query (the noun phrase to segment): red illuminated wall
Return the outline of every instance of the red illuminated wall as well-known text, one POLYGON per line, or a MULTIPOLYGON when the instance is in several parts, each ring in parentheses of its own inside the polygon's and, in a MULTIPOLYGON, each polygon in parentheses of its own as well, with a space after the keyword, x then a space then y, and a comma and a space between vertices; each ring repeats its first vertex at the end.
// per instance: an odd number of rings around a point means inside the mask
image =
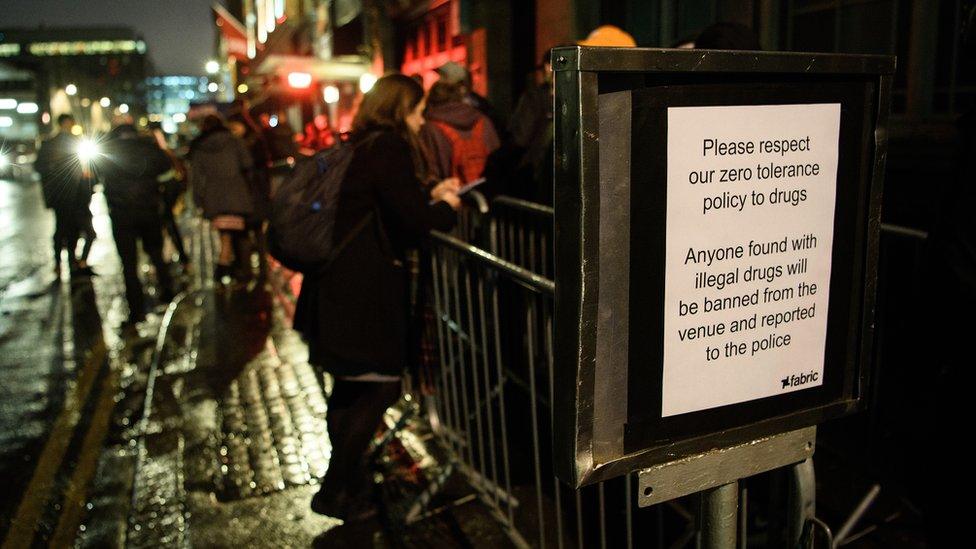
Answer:
POLYGON ((403 74, 411 75, 418 74, 423 77, 425 88, 429 88, 437 79, 436 69, 451 60, 467 67, 472 76, 472 86, 476 92, 482 95, 487 95, 487 62, 484 29, 476 29, 467 35, 460 34, 460 25, 458 13, 459 0, 445 0, 438 2, 432 2, 432 8, 411 24, 404 45, 404 58, 400 69, 403 74))

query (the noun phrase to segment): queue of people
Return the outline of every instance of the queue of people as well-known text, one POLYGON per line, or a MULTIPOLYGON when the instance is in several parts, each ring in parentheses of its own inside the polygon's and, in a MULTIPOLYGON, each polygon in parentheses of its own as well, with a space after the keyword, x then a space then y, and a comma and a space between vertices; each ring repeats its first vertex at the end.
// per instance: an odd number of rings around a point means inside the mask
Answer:
MULTIPOLYGON (((326 123, 312 124, 316 139, 300 142, 305 147, 350 147, 351 156, 335 197, 333 239, 344 244, 327 266, 306 268, 293 322, 309 346, 309 363, 334 377, 327 419, 333 450, 330 468, 311 504, 313 511, 351 519, 370 507, 365 496, 368 476, 364 453, 385 412, 401 395, 401 376, 418 348, 416 296, 411 297, 412 267, 430 230, 450 230, 457 222, 461 187, 485 176, 503 140, 487 101, 470 91, 470 78, 459 65, 441 71, 442 79, 427 92, 415 78, 397 74, 381 77, 361 101, 349 134, 340 137, 326 123)), ((115 242, 121 260, 130 326, 145 319, 147 302, 138 267, 139 245, 154 265, 158 302, 171 301, 176 288, 172 269, 163 256, 164 232, 170 235, 184 269, 190 268, 172 210, 185 190, 221 240, 213 278, 222 286, 248 278, 254 243, 263 257, 262 243, 272 202, 269 170, 281 149, 296 154, 296 140, 277 139, 269 119, 255 123, 246 104, 229 120, 213 113, 199 120, 199 132, 182 159, 169 150, 159 132, 141 132, 128 116, 116 120, 89 169, 70 162, 80 142, 72 133, 75 121, 64 114, 59 133, 43 146, 37 166, 44 182, 45 196, 58 221, 54 248, 58 258, 67 247, 73 272, 83 270, 91 238, 91 183, 97 179, 103 184, 115 242), (73 256, 75 241, 83 234, 89 238, 81 257, 73 256), (70 183, 60 166, 73 165, 70 183), (62 192, 69 185, 74 193, 62 192)))

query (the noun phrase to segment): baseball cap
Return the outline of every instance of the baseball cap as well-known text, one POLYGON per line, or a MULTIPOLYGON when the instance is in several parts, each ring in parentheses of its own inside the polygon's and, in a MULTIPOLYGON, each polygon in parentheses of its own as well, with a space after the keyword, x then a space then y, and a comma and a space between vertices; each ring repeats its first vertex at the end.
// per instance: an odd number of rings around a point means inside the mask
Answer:
POLYGON ((468 72, 466 68, 455 62, 451 61, 444 64, 437 69, 436 69, 441 81, 447 84, 455 84, 465 82, 468 77, 468 72))

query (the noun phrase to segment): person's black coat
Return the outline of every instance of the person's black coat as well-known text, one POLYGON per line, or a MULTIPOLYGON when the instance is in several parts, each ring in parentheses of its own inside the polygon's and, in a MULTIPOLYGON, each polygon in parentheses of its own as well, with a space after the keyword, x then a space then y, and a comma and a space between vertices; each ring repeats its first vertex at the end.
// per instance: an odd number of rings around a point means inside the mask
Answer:
POLYGON ((406 250, 417 245, 432 229, 449 230, 456 221, 455 212, 444 201, 431 205, 414 172, 409 146, 406 140, 392 131, 384 130, 364 141, 355 152, 341 189, 336 217, 335 240, 340 243, 367 214, 378 212, 378 218, 349 243, 324 274, 306 274, 296 310, 295 326, 309 343, 310 362, 340 376, 355 376, 370 373, 399 376, 407 363, 408 343, 408 274, 404 264, 406 250))
POLYGON ((40 177, 45 206, 60 211, 87 210, 91 196, 91 183, 82 176, 82 167, 77 155, 76 147, 80 141, 77 137, 62 131, 53 137, 45 140, 38 151, 34 166, 40 177))
POLYGON ((95 159, 95 172, 104 182, 104 193, 109 207, 111 218, 115 224, 137 224, 159 219, 162 198, 157 178, 172 167, 170 160, 152 137, 140 134, 132 125, 122 125, 113 129, 103 147, 103 153, 95 159))

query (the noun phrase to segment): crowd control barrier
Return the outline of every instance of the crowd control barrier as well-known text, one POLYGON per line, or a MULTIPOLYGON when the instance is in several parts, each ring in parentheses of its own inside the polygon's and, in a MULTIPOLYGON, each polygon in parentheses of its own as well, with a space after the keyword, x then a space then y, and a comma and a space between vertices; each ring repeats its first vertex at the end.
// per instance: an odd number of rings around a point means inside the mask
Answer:
MULTIPOLYGON (((551 273, 552 208, 504 196, 494 199, 485 220, 467 216, 468 226, 488 230, 464 231, 484 248, 451 234, 432 231, 430 242, 429 304, 434 308, 432 332, 436 336, 438 366, 424 375, 432 389, 422 403, 436 442, 443 447, 451 462, 416 501, 406 517, 407 522, 424 518, 427 504, 451 474, 462 474, 515 545, 525 547, 692 547, 702 535, 696 498, 687 498, 645 508, 638 507, 636 474, 619 477, 577 490, 556 479, 552 464, 553 339, 554 281, 546 274, 551 273)), ((812 531, 814 483, 812 461, 784 469, 781 535, 795 543, 812 531)), ((738 493, 741 547, 746 545, 748 495, 744 485, 738 493)))
MULTIPOLYGON (((431 236, 431 281, 440 367, 429 375, 435 388, 427 414, 437 439, 449 450, 454 470, 464 475, 516 545, 542 547, 609 546, 631 546, 635 507, 630 477, 576 492, 557 481, 551 469, 550 420, 553 369, 552 350, 553 281, 451 235, 435 232, 431 236), (624 533, 626 539, 615 540, 617 533, 624 533)), ((525 233, 509 223, 512 234, 525 233)))
POLYGON ((490 213, 488 244, 488 249, 496 256, 549 278, 552 278, 553 260, 553 207, 506 196, 499 196, 493 200, 490 213))

